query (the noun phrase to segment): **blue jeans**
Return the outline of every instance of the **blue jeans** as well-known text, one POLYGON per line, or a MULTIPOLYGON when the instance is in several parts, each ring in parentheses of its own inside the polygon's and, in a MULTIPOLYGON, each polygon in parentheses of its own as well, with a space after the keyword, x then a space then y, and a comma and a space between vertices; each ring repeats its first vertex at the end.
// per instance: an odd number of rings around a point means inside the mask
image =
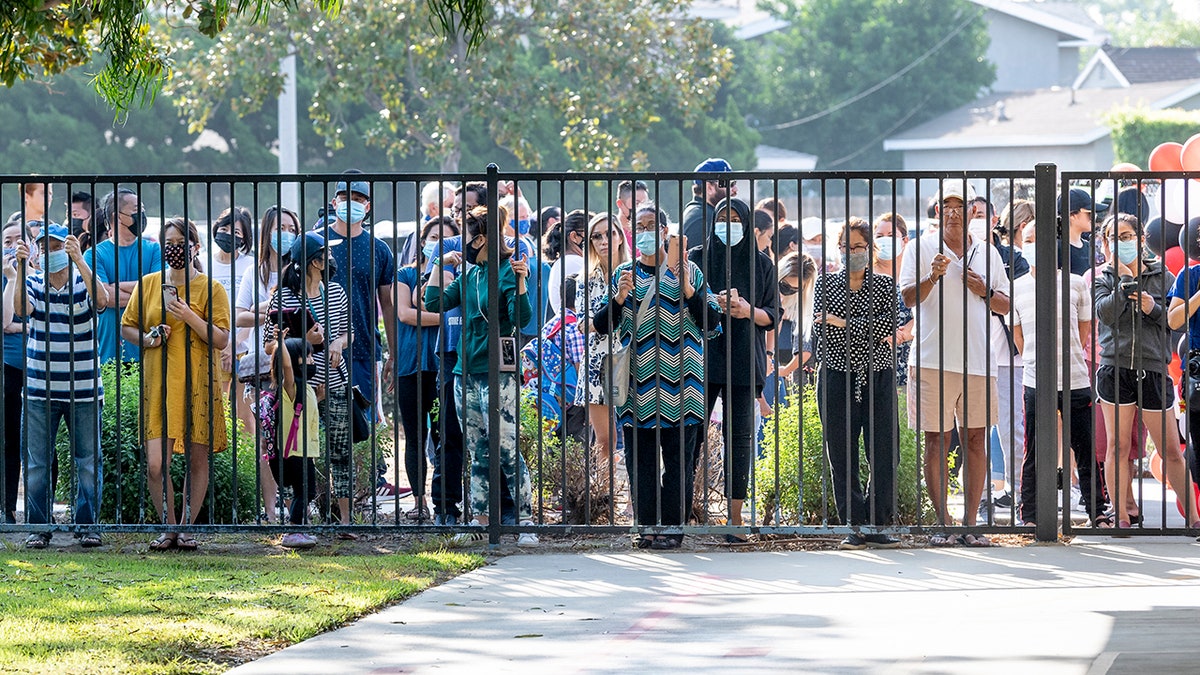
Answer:
POLYGON ((55 450, 54 440, 61 422, 66 420, 75 467, 73 521, 79 524, 92 524, 97 521, 102 491, 102 464, 99 453, 100 421, 101 402, 74 402, 31 398, 26 403, 24 412, 26 492, 26 522, 32 524, 50 523, 53 489, 51 482, 51 471, 55 450))

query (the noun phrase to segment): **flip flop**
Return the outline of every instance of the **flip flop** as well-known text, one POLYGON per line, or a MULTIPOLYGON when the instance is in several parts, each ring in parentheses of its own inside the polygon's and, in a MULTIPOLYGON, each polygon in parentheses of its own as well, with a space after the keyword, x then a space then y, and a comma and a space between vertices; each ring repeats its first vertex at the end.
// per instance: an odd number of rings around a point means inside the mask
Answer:
POLYGON ((950 534, 935 534, 930 537, 929 544, 932 547, 952 547, 960 544, 962 538, 949 535, 950 534))
POLYGON ((178 535, 173 535, 164 533, 149 544, 149 549, 153 551, 166 551, 176 547, 178 542, 178 535))
POLYGON ((959 536, 958 538, 961 544, 968 547, 977 547, 981 548, 986 547, 991 547, 993 544, 988 538, 982 535, 969 534, 959 536))
POLYGON ((189 535, 185 534, 181 534, 177 536, 176 545, 179 550, 193 551, 199 547, 199 542, 189 535))

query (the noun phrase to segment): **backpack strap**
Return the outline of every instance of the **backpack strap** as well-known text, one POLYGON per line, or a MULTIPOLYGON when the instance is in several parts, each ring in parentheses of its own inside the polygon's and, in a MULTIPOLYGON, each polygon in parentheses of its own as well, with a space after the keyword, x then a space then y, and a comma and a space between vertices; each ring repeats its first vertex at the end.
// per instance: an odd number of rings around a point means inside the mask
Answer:
POLYGON ((283 456, 286 459, 291 453, 293 449, 297 447, 298 443, 298 434, 301 416, 304 409, 304 403, 297 401, 295 404, 293 420, 288 432, 285 444, 283 456))

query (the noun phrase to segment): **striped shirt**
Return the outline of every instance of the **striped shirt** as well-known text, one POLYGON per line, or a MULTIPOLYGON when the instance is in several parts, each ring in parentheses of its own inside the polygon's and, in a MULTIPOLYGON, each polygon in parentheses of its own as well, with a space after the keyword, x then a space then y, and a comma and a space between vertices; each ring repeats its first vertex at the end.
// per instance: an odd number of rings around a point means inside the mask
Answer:
POLYGON ((327 346, 349 331, 350 314, 348 298, 341 284, 331 283, 327 286, 323 286, 320 297, 305 300, 287 288, 281 288, 278 293, 272 295, 270 307, 272 311, 279 308, 281 298, 283 310, 299 311, 303 302, 321 325, 326 348, 315 354, 312 359, 316 372, 316 377, 310 382, 314 385, 325 384, 330 389, 337 387, 345 387, 348 381, 345 358, 350 354, 344 352, 342 361, 338 369, 330 369, 327 376, 327 346), (327 321, 326 311, 330 317, 327 321))
POLYGON ((59 290, 48 286, 44 272, 36 272, 26 279, 28 299, 31 307, 27 348, 26 391, 27 398, 83 402, 103 400, 103 389, 97 356, 96 329, 97 318, 88 288, 79 274, 75 273, 69 286, 59 290))

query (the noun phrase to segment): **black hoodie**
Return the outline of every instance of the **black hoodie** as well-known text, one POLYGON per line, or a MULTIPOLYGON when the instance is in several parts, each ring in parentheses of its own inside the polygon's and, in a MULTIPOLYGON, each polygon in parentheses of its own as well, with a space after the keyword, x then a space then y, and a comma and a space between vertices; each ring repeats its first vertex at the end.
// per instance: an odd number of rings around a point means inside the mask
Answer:
MULTIPOLYGON (((779 310, 778 286, 774 267, 769 257, 758 251, 755 245, 752 216, 749 206, 737 198, 720 201, 715 210, 713 219, 707 223, 707 239, 704 245, 691 248, 689 258, 701 268, 707 286, 713 293, 720 294, 727 289, 736 288, 739 295, 755 308, 766 312, 770 318, 770 325, 763 327, 753 325, 753 318, 738 319, 726 314, 720 326, 720 332, 705 343, 706 374, 710 382, 754 387, 756 394, 762 390, 766 371, 765 334, 775 326, 779 310), (732 208, 741 220, 743 235, 735 246, 726 246, 715 234, 715 220, 727 207, 732 208), (745 367, 752 349, 754 356, 754 369, 745 367)), ((712 333, 718 326, 701 326, 702 330, 712 333)))

